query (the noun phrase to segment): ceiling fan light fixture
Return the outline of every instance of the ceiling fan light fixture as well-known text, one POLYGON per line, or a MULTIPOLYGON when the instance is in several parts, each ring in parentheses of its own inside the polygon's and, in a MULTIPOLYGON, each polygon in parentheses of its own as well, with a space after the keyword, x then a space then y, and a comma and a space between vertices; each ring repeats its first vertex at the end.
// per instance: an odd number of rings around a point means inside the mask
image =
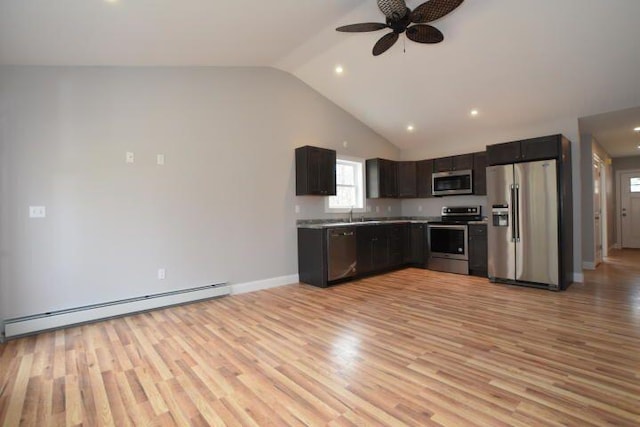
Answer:
POLYGON ((336 65, 334 70, 335 74, 340 75, 342 75, 344 73, 344 69, 342 65, 336 65))
POLYGON ((412 132, 416 129, 415 128, 412 124, 407 125, 407 128, 406 128, 408 132, 412 132))
POLYGON ((386 23, 370 22, 347 25, 336 28, 338 32, 368 32, 386 29, 392 30, 377 41, 372 51, 373 56, 377 56, 383 53, 396 43, 400 34, 406 33, 407 38, 415 42, 427 44, 434 44, 442 42, 444 38, 443 34, 435 27, 425 24, 441 18, 456 9, 465 0, 427 0, 412 11, 406 5, 405 0, 377 0, 378 7, 386 18, 386 23))
POLYGON ((477 109, 472 109, 470 112, 470 116, 475 117, 477 117, 479 114, 479 110, 477 109))
POLYGON ((640 126, 634 128, 634 132, 640 132, 640 126))

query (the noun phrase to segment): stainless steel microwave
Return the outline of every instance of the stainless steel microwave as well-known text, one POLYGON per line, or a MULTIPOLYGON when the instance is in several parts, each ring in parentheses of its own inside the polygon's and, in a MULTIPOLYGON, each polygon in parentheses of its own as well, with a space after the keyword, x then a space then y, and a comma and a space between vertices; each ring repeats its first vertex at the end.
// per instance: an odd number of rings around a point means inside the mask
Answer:
POLYGON ((473 170, 458 170, 460 171, 439 172, 432 174, 432 192, 434 196, 456 195, 465 194, 473 194, 473 170))

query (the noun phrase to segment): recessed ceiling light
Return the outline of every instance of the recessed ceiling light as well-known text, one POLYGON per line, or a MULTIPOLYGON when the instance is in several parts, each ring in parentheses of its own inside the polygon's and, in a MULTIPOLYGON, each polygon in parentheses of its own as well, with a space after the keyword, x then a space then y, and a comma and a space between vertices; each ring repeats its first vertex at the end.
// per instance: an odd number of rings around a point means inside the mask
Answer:
POLYGON ((479 111, 477 109, 473 109, 470 111, 470 115, 473 117, 475 117, 479 115, 479 111))
POLYGON ((408 125, 406 129, 407 129, 408 132, 413 132, 415 129, 416 128, 412 125, 408 125))
POLYGON ((104 0, 105 2, 110 3, 116 3, 120 0, 104 0))
POLYGON ((640 132, 640 125, 639 127, 635 127, 634 130, 636 132, 640 132))
POLYGON ((344 70, 344 69, 341 65, 337 65, 335 68, 335 72, 338 76, 339 75, 343 74, 344 70))

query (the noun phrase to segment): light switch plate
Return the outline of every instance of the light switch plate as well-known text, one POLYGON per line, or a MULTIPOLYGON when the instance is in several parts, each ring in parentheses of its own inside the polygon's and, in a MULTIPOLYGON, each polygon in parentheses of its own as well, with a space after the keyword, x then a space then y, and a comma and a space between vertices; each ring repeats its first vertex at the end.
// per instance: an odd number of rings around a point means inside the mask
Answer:
POLYGON ((163 154, 157 154, 157 165, 159 165, 161 166, 165 164, 165 155, 163 154))
POLYGON ((126 154, 125 159, 126 163, 130 163, 130 164, 134 163, 135 159, 134 153, 132 152, 126 152, 126 154))
POLYGON ((29 209, 29 217, 32 218, 45 218, 46 216, 46 207, 44 206, 30 206, 29 209))

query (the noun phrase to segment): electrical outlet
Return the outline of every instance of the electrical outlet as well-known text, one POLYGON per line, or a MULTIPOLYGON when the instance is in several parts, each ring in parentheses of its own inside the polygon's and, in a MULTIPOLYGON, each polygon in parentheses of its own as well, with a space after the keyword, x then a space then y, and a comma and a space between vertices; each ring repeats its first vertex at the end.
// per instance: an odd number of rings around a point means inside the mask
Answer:
POLYGON ((390 212, 391 212, 392 209, 391 206, 388 206, 387 211, 390 212))
POLYGON ((348 147, 348 143, 347 141, 343 141, 343 147, 347 148, 348 147))
POLYGON ((418 211, 421 212, 422 212, 423 208, 422 205, 419 205, 418 207, 418 211))
POLYGON ((46 207, 44 206, 30 206, 29 209, 29 217, 32 218, 45 218, 46 216, 46 207))
POLYGON ((299 205, 295 205, 295 213, 298 214, 300 213, 300 207, 299 205))
POLYGON ((126 152, 125 159, 126 163, 128 163, 133 164, 135 160, 135 157, 133 152, 126 152))
POLYGON ((158 280, 164 280, 166 277, 166 272, 164 268, 160 268, 159 270, 158 268, 157 274, 158 280))
POLYGON ((165 164, 165 155, 163 154, 157 154, 157 165, 159 165, 161 166, 165 164))
POLYGON ((379 213, 380 211, 380 207, 378 206, 376 206, 376 213, 379 213))

